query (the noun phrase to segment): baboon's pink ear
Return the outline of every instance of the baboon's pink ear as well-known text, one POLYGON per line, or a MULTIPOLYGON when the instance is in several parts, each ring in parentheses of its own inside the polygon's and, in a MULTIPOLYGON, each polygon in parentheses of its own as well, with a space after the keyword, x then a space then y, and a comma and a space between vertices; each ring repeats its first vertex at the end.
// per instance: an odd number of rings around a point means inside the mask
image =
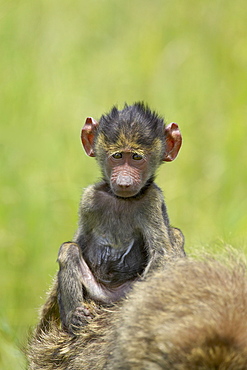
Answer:
POLYGON ((87 155, 93 157, 95 157, 95 154, 93 146, 94 142, 95 135, 98 127, 99 123, 91 117, 88 117, 86 120, 81 132, 81 138, 82 144, 87 155))
POLYGON ((164 158, 163 156, 163 161, 173 161, 176 157, 178 153, 182 143, 182 138, 178 125, 175 123, 171 123, 165 127, 165 144, 166 148, 164 158))

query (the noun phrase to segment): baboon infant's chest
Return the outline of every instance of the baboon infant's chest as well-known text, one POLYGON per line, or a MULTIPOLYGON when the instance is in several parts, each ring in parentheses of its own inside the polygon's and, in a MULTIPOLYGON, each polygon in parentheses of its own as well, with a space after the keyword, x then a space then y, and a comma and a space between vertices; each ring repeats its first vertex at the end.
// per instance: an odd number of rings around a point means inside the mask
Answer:
POLYGON ((94 219, 94 226, 91 231, 87 236, 86 247, 83 251, 83 255, 86 261, 95 274, 97 280, 104 284, 112 286, 121 284, 138 276, 144 269, 147 263, 147 253, 145 249, 145 244, 143 234, 135 218, 134 210, 130 207, 123 208, 109 202, 105 206, 95 210, 95 213, 92 218, 94 219))

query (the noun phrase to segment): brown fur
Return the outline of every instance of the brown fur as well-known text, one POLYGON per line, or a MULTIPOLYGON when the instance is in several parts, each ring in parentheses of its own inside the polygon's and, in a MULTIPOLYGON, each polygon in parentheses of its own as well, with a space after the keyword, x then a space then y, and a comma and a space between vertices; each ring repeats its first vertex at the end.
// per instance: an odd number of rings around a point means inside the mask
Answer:
POLYGON ((159 271, 145 281, 136 283, 128 298, 119 303, 111 311, 102 308, 100 312, 96 309, 95 318, 76 335, 70 336, 55 326, 47 333, 40 331, 35 333, 30 342, 28 353, 31 370, 39 369, 46 370, 58 369, 62 370, 117 369, 154 370, 158 369, 181 370, 207 370, 211 369, 228 370, 242 370, 247 369, 247 290, 246 265, 241 262, 229 260, 222 262, 210 259, 200 260, 181 259, 167 268, 163 271, 159 271))

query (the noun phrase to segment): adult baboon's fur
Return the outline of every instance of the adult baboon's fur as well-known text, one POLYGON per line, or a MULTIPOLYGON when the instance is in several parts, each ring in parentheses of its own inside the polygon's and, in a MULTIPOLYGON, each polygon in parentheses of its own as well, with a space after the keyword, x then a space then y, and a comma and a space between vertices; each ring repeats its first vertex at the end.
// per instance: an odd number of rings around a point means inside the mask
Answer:
POLYGON ((242 262, 229 260, 222 262, 207 258, 203 260, 182 259, 171 265, 163 271, 159 271, 145 281, 136 283, 132 291, 126 299, 119 303, 110 312, 105 309, 75 335, 71 336, 56 327, 48 333, 37 332, 31 340, 28 352, 30 364, 30 369, 65 369, 69 370, 90 369, 115 369, 156 370, 160 369, 179 370, 214 369, 227 370, 247 370, 247 290, 246 265, 242 262))

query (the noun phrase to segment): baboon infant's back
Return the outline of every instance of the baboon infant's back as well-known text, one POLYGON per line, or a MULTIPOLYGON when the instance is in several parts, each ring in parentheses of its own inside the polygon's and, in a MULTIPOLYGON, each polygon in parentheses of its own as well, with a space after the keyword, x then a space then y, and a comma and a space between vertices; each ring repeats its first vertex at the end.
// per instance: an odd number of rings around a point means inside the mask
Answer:
POLYGON ((54 327, 54 332, 44 333, 32 338, 29 350, 30 369, 65 369, 69 370, 90 369, 126 369, 145 370, 149 369, 190 370, 202 369, 239 370, 247 369, 247 292, 246 265, 241 262, 235 262, 230 259, 225 262, 209 259, 201 260, 181 259, 168 267, 163 271, 157 272, 145 281, 136 283, 133 290, 125 300, 117 305, 110 311, 105 310, 86 326, 75 336, 70 336, 54 327))

